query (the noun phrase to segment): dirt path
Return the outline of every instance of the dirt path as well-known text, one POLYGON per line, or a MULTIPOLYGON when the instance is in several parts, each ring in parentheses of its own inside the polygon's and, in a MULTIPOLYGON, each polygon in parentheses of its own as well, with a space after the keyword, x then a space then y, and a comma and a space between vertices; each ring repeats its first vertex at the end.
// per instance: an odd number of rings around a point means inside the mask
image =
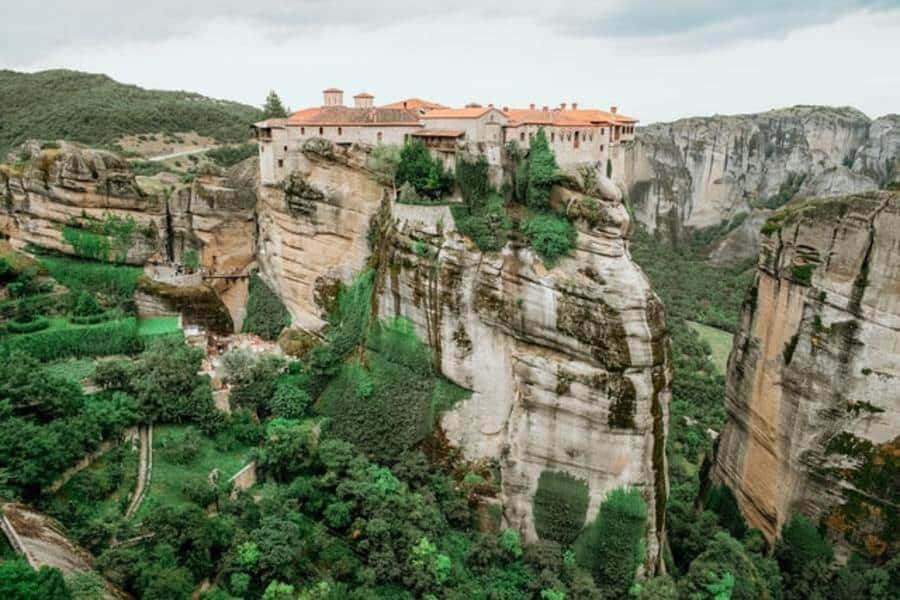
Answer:
POLYGON ((139 428, 140 446, 140 452, 138 478, 136 484, 130 503, 125 514, 126 518, 131 518, 137 511, 140 507, 150 483, 150 479, 152 472, 152 425, 144 425, 139 428))
POLYGON ((162 161, 174 158, 184 157, 186 156, 205 153, 211 150, 218 148, 220 146, 213 146, 211 147, 205 147, 182 151, 161 155, 147 157, 143 160, 152 161, 162 161))

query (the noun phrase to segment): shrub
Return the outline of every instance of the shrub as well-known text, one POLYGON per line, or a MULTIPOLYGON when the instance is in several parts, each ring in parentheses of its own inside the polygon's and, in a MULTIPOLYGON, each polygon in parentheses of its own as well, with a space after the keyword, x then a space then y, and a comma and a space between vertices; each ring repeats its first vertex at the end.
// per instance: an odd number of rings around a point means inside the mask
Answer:
POLYGON ((575 545, 576 558, 579 564, 592 572, 599 587, 606 590, 611 597, 626 597, 635 577, 637 569, 643 559, 644 549, 644 536, 647 516, 646 505, 638 490, 634 488, 618 488, 613 490, 601 504, 597 518, 579 537, 575 545))
POLYGON ((73 310, 73 315, 80 317, 86 317, 101 314, 103 311, 92 294, 84 290, 83 290, 78 293, 73 310))
POLYGON ((247 159, 256 156, 259 152, 257 143, 247 143, 243 144, 223 146, 209 151, 205 155, 222 167, 230 167, 247 159))
POLYGON ((705 501, 705 508, 712 511, 718 515, 720 524, 736 539, 742 539, 747 531, 747 526, 738 506, 737 500, 732 491, 726 484, 721 484, 712 488, 709 492, 705 501))
POLYGON ((97 324, 109 320, 113 316, 112 312, 104 312, 102 313, 84 316, 74 316, 70 317, 70 322, 77 324, 97 324))
POLYGON ((277 383, 274 394, 269 403, 270 412, 276 417, 293 418, 299 418, 305 415, 312 402, 311 398, 308 392, 287 381, 277 383))
POLYGON ((83 291, 98 295, 112 303, 122 305, 130 302, 136 288, 138 280, 142 273, 142 269, 138 267, 91 262, 68 257, 44 256, 39 260, 47 269, 52 277, 76 293, 83 291))
POLYGON ((45 317, 38 317, 26 322, 21 322, 14 320, 9 322, 7 325, 8 330, 12 333, 28 333, 40 331, 48 328, 50 324, 48 319, 45 317))
POLYGON ((724 532, 717 532, 708 548, 693 561, 687 574, 678 584, 684 598, 726 598, 736 600, 756 600, 769 597, 766 583, 755 566, 754 562, 739 542, 724 532))
POLYGON ((540 475, 536 492, 533 499, 533 513, 536 532, 541 539, 553 540, 567 546, 574 542, 584 525, 589 501, 589 490, 586 482, 563 472, 545 470, 540 475))
POLYGON ((472 239, 478 248, 484 252, 492 252, 500 250, 506 243, 513 223, 504 210, 502 198, 496 194, 491 194, 482 207, 473 212, 463 206, 452 204, 451 209, 457 229, 462 234, 472 239))
POLYGON ((569 253, 575 245, 576 233, 574 226, 567 219, 551 214, 540 214, 524 221, 523 232, 533 248, 549 266, 554 265, 559 258, 569 253))
POLYGON ((459 156, 456 162, 455 178, 465 206, 470 213, 481 211, 489 196, 494 192, 489 183, 489 165, 485 156, 481 154, 475 158, 459 156))
POLYGON ((247 314, 241 330, 245 333, 254 333, 267 340, 276 340, 283 329, 291 324, 290 315, 281 300, 265 283, 258 275, 254 274, 250 279, 249 294, 247 305, 247 314))
POLYGON ((163 438, 160 443, 160 452, 167 461, 175 464, 184 465, 191 463, 196 457, 199 452, 201 444, 201 437, 198 431, 192 428, 188 428, 181 434, 170 433, 163 438))
POLYGON ((402 187, 404 183, 410 183, 417 193, 433 200, 439 199, 451 191, 453 184, 453 176, 444 169, 440 161, 432 158, 430 153, 424 143, 420 140, 411 140, 406 142, 401 150, 396 173, 396 183, 398 187, 402 187))
POLYGON ((560 173, 552 150, 549 145, 544 129, 541 127, 531 142, 524 168, 520 168, 516 178, 520 189, 520 198, 523 194, 525 203, 534 210, 543 210, 549 208, 550 192, 553 184, 558 180, 560 173))
POLYGON ((28 353, 42 361, 49 361, 72 357, 87 357, 117 354, 131 354, 139 351, 142 345, 138 336, 138 326, 134 317, 90 326, 52 329, 22 335, 0 342, 0 355, 6 352, 21 351, 28 353))

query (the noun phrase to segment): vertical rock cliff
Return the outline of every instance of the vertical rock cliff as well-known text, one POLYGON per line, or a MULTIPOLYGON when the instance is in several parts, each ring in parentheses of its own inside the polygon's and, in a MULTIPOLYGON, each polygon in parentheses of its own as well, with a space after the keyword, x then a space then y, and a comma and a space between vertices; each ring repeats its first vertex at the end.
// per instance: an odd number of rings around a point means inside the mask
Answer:
MULTIPOLYGON (((782 204, 797 194, 806 197, 858 193, 886 187, 900 178, 900 115, 887 115, 873 121, 855 109, 812 106, 797 106, 757 114, 687 118, 641 128, 626 151, 624 180, 637 220, 649 229, 675 241, 687 228, 701 228, 726 224, 740 212, 752 213, 775 198, 783 196, 782 204)), ((749 258, 755 254, 758 238, 746 230, 739 233, 718 259, 749 258), (739 242, 752 236, 749 246, 739 242), (739 256, 734 254, 739 246, 743 249, 739 256)))
POLYGON ((876 192, 792 204, 775 214, 762 228, 763 236, 755 282, 746 300, 729 362, 726 405, 729 420, 719 440, 714 477, 733 487, 746 520, 772 540, 792 513, 800 512, 823 524, 841 549, 855 548, 877 558, 897 551, 900 441, 900 193, 876 192))
POLYGON ((588 483, 590 496, 589 518, 593 518, 603 497, 616 486, 633 485, 640 489, 649 507, 647 570, 654 571, 659 563, 667 489, 665 445, 671 377, 670 352, 662 306, 627 250, 628 213, 620 201, 601 202, 590 211, 579 211, 580 195, 559 188, 554 193, 555 201, 591 218, 579 220, 579 243, 574 254, 549 270, 530 250, 509 246, 498 254, 484 254, 455 230, 452 215, 447 206, 416 206, 396 204, 355 150, 308 148, 296 160, 296 170, 282 187, 267 187, 260 192, 260 265, 267 279, 280 292, 297 323, 318 328, 335 281, 347 281, 367 263, 377 267, 375 308, 381 317, 407 316, 434 351, 439 370, 450 380, 473 391, 472 396, 444 415, 440 424, 449 441, 469 459, 496 459, 501 471, 503 515, 507 523, 536 538, 531 503, 542 471, 564 471, 588 483))

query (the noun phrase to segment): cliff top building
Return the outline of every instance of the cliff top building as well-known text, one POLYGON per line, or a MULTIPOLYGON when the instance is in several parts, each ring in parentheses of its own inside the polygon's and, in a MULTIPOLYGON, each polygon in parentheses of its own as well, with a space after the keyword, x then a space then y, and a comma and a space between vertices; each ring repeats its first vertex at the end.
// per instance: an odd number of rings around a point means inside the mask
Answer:
POLYGON ((410 98, 375 107, 374 96, 364 92, 355 94, 353 106, 345 106, 343 89, 329 88, 323 91, 323 105, 296 110, 285 119, 269 119, 253 125, 260 144, 261 178, 264 184, 276 184, 292 171, 291 154, 299 152, 306 139, 320 137, 337 144, 402 144, 412 137, 423 140, 432 152, 452 168, 459 149, 485 153, 490 164, 498 168, 501 163, 502 149, 508 142, 516 141, 520 148, 527 149, 539 129, 543 127, 561 168, 571 170, 583 165, 593 165, 604 170, 610 167, 616 179, 622 159, 618 144, 632 140, 637 119, 620 114, 615 106, 606 110, 578 108, 578 104, 521 108, 498 107, 471 103, 459 109, 418 98, 410 98))

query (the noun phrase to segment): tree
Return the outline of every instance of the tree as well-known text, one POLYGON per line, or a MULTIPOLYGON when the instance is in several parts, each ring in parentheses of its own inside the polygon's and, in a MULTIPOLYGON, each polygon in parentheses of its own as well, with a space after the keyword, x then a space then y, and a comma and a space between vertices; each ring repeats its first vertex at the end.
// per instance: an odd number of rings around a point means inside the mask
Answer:
POLYGON ((288 116, 287 111, 280 98, 274 90, 270 90, 263 106, 263 119, 276 118, 284 118, 288 116))
POLYGON ((831 546, 806 517, 796 513, 782 528, 782 534, 775 547, 774 555, 782 571, 784 580, 785 598, 789 600, 824 596, 829 587, 830 564, 833 558, 833 552, 831 546))
POLYGON ((551 187, 559 177, 559 169, 543 128, 541 127, 531 142, 527 162, 527 171, 526 204, 533 209, 542 210, 549 208, 549 204, 551 187))
POLYGON ((453 185, 453 176, 445 171, 441 162, 432 158, 430 153, 422 140, 412 140, 405 143, 400 152, 395 178, 398 188, 408 182, 421 195, 436 201, 450 191, 453 185))
POLYGON ((42 567, 38 572, 34 571, 26 561, 19 559, 0 561, 0 598, 15 600, 45 600, 51 598, 55 600, 70 600, 71 595, 59 570, 46 567, 42 567))
POLYGON ((601 504, 597 517, 575 543, 576 557, 579 564, 593 573, 599 587, 610 597, 619 598, 626 596, 634 581, 637 569, 643 559, 644 549, 644 538, 647 514, 646 505, 638 489, 630 488, 615 488, 601 504))
POLYGON ((769 599, 769 595, 766 582, 757 570, 753 560, 746 552, 741 544, 725 532, 718 532, 706 550, 692 562, 688 574, 678 583, 683 597, 699 600, 754 600, 769 599))

